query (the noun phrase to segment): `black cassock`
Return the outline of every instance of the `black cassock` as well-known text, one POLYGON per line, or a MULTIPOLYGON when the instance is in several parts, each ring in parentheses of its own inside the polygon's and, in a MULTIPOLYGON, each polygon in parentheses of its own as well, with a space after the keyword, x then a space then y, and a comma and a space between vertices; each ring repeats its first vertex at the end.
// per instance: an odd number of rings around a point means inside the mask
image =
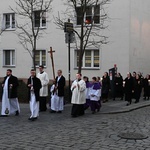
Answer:
MULTIPOLYGON (((8 80, 8 98, 17 98, 17 88, 19 84, 18 83, 18 78, 12 75, 11 75, 8 80), (10 86, 11 83, 13 85, 11 89, 9 86, 10 86)), ((4 84, 5 84, 5 82, 8 76, 5 76, 4 79, 5 80, 1 83, 4 84)), ((3 94, 3 91, 2 92, 3 94)))
MULTIPOLYGON (((27 83, 27 87, 29 84, 33 84, 34 94, 35 92, 36 101, 39 101, 40 96, 39 95, 40 88, 42 87, 41 82, 39 78, 35 77, 32 78, 33 83, 31 83, 31 77, 29 77, 27 83)), ((32 88, 28 87, 28 98, 30 101, 31 92, 30 94, 31 90, 30 89, 32 88)))

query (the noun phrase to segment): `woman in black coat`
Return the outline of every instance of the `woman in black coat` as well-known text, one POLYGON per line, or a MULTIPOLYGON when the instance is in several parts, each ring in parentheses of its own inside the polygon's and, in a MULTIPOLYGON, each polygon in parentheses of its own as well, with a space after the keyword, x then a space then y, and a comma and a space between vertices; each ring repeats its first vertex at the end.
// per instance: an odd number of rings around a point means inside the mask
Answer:
POLYGON ((148 73, 143 81, 144 95, 144 99, 145 101, 147 97, 147 100, 149 100, 150 94, 150 80, 149 82, 150 78, 150 77, 148 73))
POLYGON ((105 72, 103 77, 102 80, 102 96, 103 102, 109 101, 108 100, 108 95, 110 87, 110 80, 107 72, 105 72))
POLYGON ((115 99, 118 95, 119 98, 120 96, 122 101, 123 97, 123 79, 120 73, 117 73, 117 75, 114 80, 115 86, 115 99))
POLYGON ((141 81, 139 74, 136 74, 136 77, 134 83, 134 95, 136 100, 135 103, 138 103, 141 95, 142 84, 141 81))
POLYGON ((125 100, 128 101, 127 106, 131 104, 132 100, 132 94, 134 91, 134 83, 133 79, 131 75, 131 73, 127 73, 127 76, 124 81, 125 81, 125 88, 124 86, 125 94, 125 100))

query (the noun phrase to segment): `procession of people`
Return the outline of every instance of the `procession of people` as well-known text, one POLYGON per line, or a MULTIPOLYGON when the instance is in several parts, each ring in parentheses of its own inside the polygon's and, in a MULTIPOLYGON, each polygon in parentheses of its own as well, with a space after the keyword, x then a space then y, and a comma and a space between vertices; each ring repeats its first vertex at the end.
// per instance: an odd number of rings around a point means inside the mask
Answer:
MULTIPOLYGON (((135 70, 132 74, 128 72, 126 77, 124 80, 121 74, 117 72, 117 68, 114 64, 114 68, 109 69, 109 72, 105 72, 102 78, 94 76, 90 79, 86 76, 82 77, 82 73, 77 73, 74 81, 72 81, 71 88, 72 95, 71 102, 72 105, 71 114, 72 117, 78 117, 84 115, 86 110, 90 108, 92 115, 100 111, 102 104, 106 102, 111 99, 115 102, 116 98, 127 101, 127 106, 132 104, 134 98, 135 99, 134 103, 139 103, 142 95, 143 90, 143 100, 149 100, 150 96, 150 76, 148 73, 145 78, 144 78, 140 72, 136 73, 135 70)), ((46 111, 47 109, 47 102, 48 92, 50 92, 50 107, 49 109, 50 113, 62 113, 64 109, 64 102, 65 102, 64 98, 65 92, 66 80, 62 73, 62 70, 59 69, 57 72, 57 76, 54 80, 52 86, 50 87, 50 91, 48 91, 49 79, 48 74, 44 70, 44 66, 40 65, 39 68, 39 72, 36 76, 36 70, 31 69, 30 76, 27 81, 29 107, 31 114, 27 120, 34 121, 39 117, 39 112, 46 111)), ((12 75, 12 70, 7 68, 6 75, 2 83, 2 100, 1 117, 6 117, 13 114, 17 116, 20 114, 20 108, 19 104, 18 99, 17 89, 19 85, 18 82, 18 78, 12 75)))

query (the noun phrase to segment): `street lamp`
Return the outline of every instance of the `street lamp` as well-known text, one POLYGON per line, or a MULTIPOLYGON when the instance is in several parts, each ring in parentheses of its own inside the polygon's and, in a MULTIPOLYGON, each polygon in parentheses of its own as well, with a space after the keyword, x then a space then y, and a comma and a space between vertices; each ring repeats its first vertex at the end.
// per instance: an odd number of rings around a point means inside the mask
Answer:
POLYGON ((71 101, 71 89, 70 91, 71 87, 70 76, 71 76, 70 69, 70 43, 73 43, 73 39, 74 35, 73 30, 73 23, 70 23, 70 19, 69 18, 67 23, 66 21, 64 24, 64 32, 66 33, 65 36, 66 40, 65 38, 66 43, 68 43, 68 74, 69 88, 69 101, 71 101))

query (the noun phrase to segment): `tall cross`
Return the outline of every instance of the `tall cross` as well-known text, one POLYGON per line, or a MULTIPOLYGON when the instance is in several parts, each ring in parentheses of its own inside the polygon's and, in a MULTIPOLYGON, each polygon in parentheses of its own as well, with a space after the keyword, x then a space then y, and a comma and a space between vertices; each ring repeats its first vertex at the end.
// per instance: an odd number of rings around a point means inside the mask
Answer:
POLYGON ((52 64, 53 76, 54 80, 55 78, 55 74, 54 63, 53 56, 53 52, 56 52, 52 50, 52 47, 50 47, 50 51, 47 52, 50 53, 50 56, 52 64))

